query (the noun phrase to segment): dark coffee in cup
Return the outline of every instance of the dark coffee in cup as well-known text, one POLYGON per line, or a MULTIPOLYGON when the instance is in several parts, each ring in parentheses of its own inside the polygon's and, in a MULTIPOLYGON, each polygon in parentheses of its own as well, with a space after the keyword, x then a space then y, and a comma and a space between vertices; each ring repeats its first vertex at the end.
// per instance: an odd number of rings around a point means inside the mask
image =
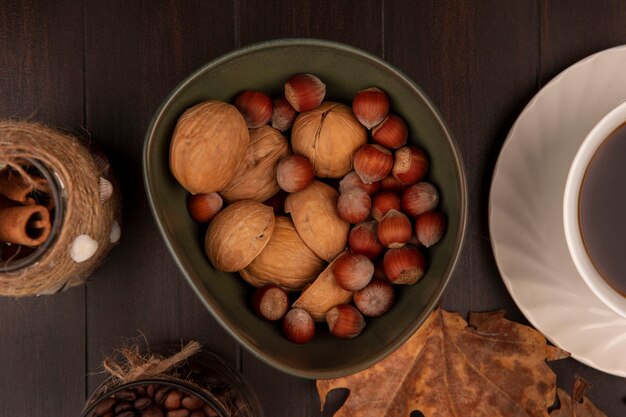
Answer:
POLYGON ((611 287, 622 295, 626 297, 626 122, 610 134, 597 149, 586 170, 580 191, 579 204, 579 214, 580 230, 585 249, 596 270, 611 287))

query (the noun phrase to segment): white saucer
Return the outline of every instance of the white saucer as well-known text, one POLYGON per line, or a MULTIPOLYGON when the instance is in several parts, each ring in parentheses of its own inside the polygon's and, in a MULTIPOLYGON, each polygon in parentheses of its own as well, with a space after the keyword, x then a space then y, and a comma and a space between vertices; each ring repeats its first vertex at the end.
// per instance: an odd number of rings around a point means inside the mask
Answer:
POLYGON ((541 90, 526 107, 513 126, 502 149, 495 169, 490 193, 489 214, 491 242, 501 276, 511 295, 526 318, 554 344, 571 353, 574 358, 594 368, 626 378, 626 320, 603 304, 585 284, 574 265, 569 253, 564 233, 562 204, 567 174, 576 152, 586 135, 601 118, 626 98, 626 45, 599 52, 577 63, 561 73, 541 90))

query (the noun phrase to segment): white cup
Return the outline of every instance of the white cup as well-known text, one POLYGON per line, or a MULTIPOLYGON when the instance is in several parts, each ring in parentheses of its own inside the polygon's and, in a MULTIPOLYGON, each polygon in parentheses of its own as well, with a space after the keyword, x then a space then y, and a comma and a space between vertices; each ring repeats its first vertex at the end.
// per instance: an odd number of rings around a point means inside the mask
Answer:
POLYGON ((588 167, 597 150, 612 133, 626 122, 626 101, 624 101, 600 120, 585 138, 577 152, 569 171, 565 188, 563 204, 564 226, 565 234, 571 257, 578 271, 587 285, 598 298, 619 315, 626 318, 626 298, 618 292, 605 281, 594 266, 585 247, 582 236, 579 217, 579 201, 582 184, 588 167))

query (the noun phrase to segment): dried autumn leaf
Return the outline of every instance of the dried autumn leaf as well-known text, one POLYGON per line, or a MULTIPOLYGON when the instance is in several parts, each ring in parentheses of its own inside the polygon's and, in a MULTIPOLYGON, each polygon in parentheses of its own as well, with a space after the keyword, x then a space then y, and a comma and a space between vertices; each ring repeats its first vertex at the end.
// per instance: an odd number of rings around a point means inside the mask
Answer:
POLYGON ((545 338, 534 329, 506 320, 503 312, 470 314, 470 325, 458 314, 436 309, 412 337, 395 352, 371 368, 350 376, 328 380, 317 380, 317 386, 323 410, 326 394, 336 388, 348 388, 351 394, 334 417, 409 417, 412 411, 418 410, 426 417, 457 417, 461 416, 484 417, 549 417, 547 407, 553 404, 556 390, 556 376, 544 361, 559 359, 568 355, 563 351, 547 345, 545 338))
POLYGON ((590 386, 588 382, 581 378, 577 378, 574 384, 573 391, 573 395, 571 398, 563 389, 557 389, 557 393, 560 403, 560 408, 552 411, 549 417, 608 417, 604 413, 598 410, 584 395, 590 386))

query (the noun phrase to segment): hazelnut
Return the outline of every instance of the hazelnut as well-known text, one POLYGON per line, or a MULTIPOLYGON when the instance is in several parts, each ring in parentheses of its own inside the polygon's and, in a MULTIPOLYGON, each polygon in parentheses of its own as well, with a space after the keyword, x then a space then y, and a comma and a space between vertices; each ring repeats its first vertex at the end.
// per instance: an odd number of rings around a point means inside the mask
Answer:
POLYGON ((307 187, 313 182, 315 175, 314 170, 309 160, 302 155, 294 154, 283 159, 279 162, 276 171, 276 177, 279 187, 287 192, 291 193, 301 191, 307 187))
POLYGON ((351 339, 359 335, 365 327, 365 322, 360 312, 354 307, 348 304, 341 304, 329 310, 326 314, 326 320, 332 335, 338 338, 345 339, 351 339))
POLYGON ((278 286, 272 285, 266 285, 257 289, 252 296, 252 307, 254 312, 261 317, 270 321, 276 321, 281 319, 286 313, 289 308, 289 301, 287 292, 278 286))
POLYGON ((225 102, 209 100, 192 107, 184 112, 177 122, 172 138, 169 157, 170 169, 177 181, 188 191, 193 194, 217 192, 227 185, 237 171, 243 159, 250 140, 248 129, 245 121, 240 112, 233 106, 225 102))
POLYGON ((445 232, 446 226, 446 219, 443 213, 435 211, 427 211, 418 216, 415 221, 415 234, 420 242, 422 244, 426 247, 430 247, 439 241, 445 232))
POLYGON ((401 193, 409 186, 402 183, 396 178, 392 175, 388 175, 380 181, 380 187, 382 191, 389 191, 399 193, 401 193))
POLYGON ((396 115, 390 114, 377 126, 372 131, 372 139, 377 143, 389 149, 396 149, 405 145, 408 138, 408 129, 406 124, 403 119, 396 115))
POLYGON ((208 194, 201 194, 189 195, 187 202, 187 208, 190 215, 193 220, 199 223, 209 223, 221 209, 223 205, 223 201, 220 195, 216 193, 210 193, 208 194))
POLYGON ((344 220, 352 224, 356 224, 365 221, 369 215, 371 207, 371 200, 369 194, 362 189, 354 187, 339 195, 337 206, 339 216, 344 220))
POLYGON ((373 87, 358 92, 353 99, 352 108, 354 113, 357 118, 367 129, 371 129, 381 123, 388 113, 389 107, 389 99, 386 93, 380 89, 373 87))
POLYGON ((408 185, 413 184, 421 180, 428 170, 429 165, 427 157, 423 150, 414 146, 406 146, 399 149, 395 152, 395 157, 392 172, 395 177, 402 183, 408 185))
POLYGON ((374 264, 365 256, 360 254, 348 253, 344 253, 334 262, 333 272, 336 282, 343 288, 348 291, 356 291, 362 289, 368 284, 372 277, 374 272, 374 264))
POLYGON ((243 116, 247 124, 248 128, 258 128, 268 123, 272 116, 273 104, 269 96, 263 92, 251 90, 245 90, 238 94, 235 98, 233 103, 243 116))
POLYGON ((354 155, 354 168, 359 177, 366 185, 381 180, 389 174, 393 166, 393 156, 390 151, 379 145, 373 144, 366 144, 359 148, 354 155))
POLYGON ((205 253, 215 268, 222 271, 231 272, 239 271, 244 268, 258 256, 268 243, 272 235, 275 223, 275 217, 271 208, 261 203, 249 200, 243 200, 234 203, 222 210, 211 222, 205 235, 205 253))
POLYGON ((376 193, 380 188, 380 182, 375 182, 368 184, 366 184, 363 182, 355 171, 350 171, 339 183, 339 192, 342 193, 353 187, 361 188, 370 194, 370 195, 376 193))
POLYGON ((312 110, 319 106, 323 101, 326 91, 326 86, 319 78, 311 74, 296 74, 289 79, 285 84, 284 94, 286 99, 296 111, 301 112, 312 110))
POLYGON ((412 233, 412 227, 410 221, 406 215, 391 208, 379 223, 378 226, 378 239, 386 248, 398 248, 403 246, 410 240, 412 233))
POLYGON ((284 132, 290 129, 297 114, 295 110, 283 95, 278 97, 273 100, 273 110, 271 118, 271 126, 279 131, 284 132))
POLYGON ((292 308, 284 317, 282 325, 283 334, 292 342, 298 344, 304 344, 309 342, 314 337, 315 331, 315 324, 312 318, 305 310, 298 308, 292 308))
POLYGON ((367 221, 358 224, 353 227, 350 232, 348 242, 350 250, 354 253, 365 255, 367 257, 371 260, 373 260, 381 254, 383 250, 382 244, 378 241, 377 234, 378 223, 375 221, 367 221))
POLYGON ((395 298, 395 294, 393 286, 388 280, 372 279, 364 288, 355 292, 353 300, 356 306, 362 314, 368 317, 378 317, 386 313, 392 306, 395 298))
POLYGON ((426 267, 426 262, 424 256, 417 248, 407 245, 403 247, 388 250, 385 254, 383 262, 385 273, 390 282, 396 284, 414 284, 424 275, 426 267))
POLYGON ((401 206, 401 200, 399 195, 393 192, 384 191, 373 196, 372 202, 372 207, 371 214, 374 219, 380 222, 389 210, 393 209, 399 211, 401 206))
POLYGON ((401 203, 403 212, 410 216, 414 217, 436 208, 439 200, 439 195, 436 188, 431 183, 425 182, 422 182, 409 186, 403 193, 401 203))

